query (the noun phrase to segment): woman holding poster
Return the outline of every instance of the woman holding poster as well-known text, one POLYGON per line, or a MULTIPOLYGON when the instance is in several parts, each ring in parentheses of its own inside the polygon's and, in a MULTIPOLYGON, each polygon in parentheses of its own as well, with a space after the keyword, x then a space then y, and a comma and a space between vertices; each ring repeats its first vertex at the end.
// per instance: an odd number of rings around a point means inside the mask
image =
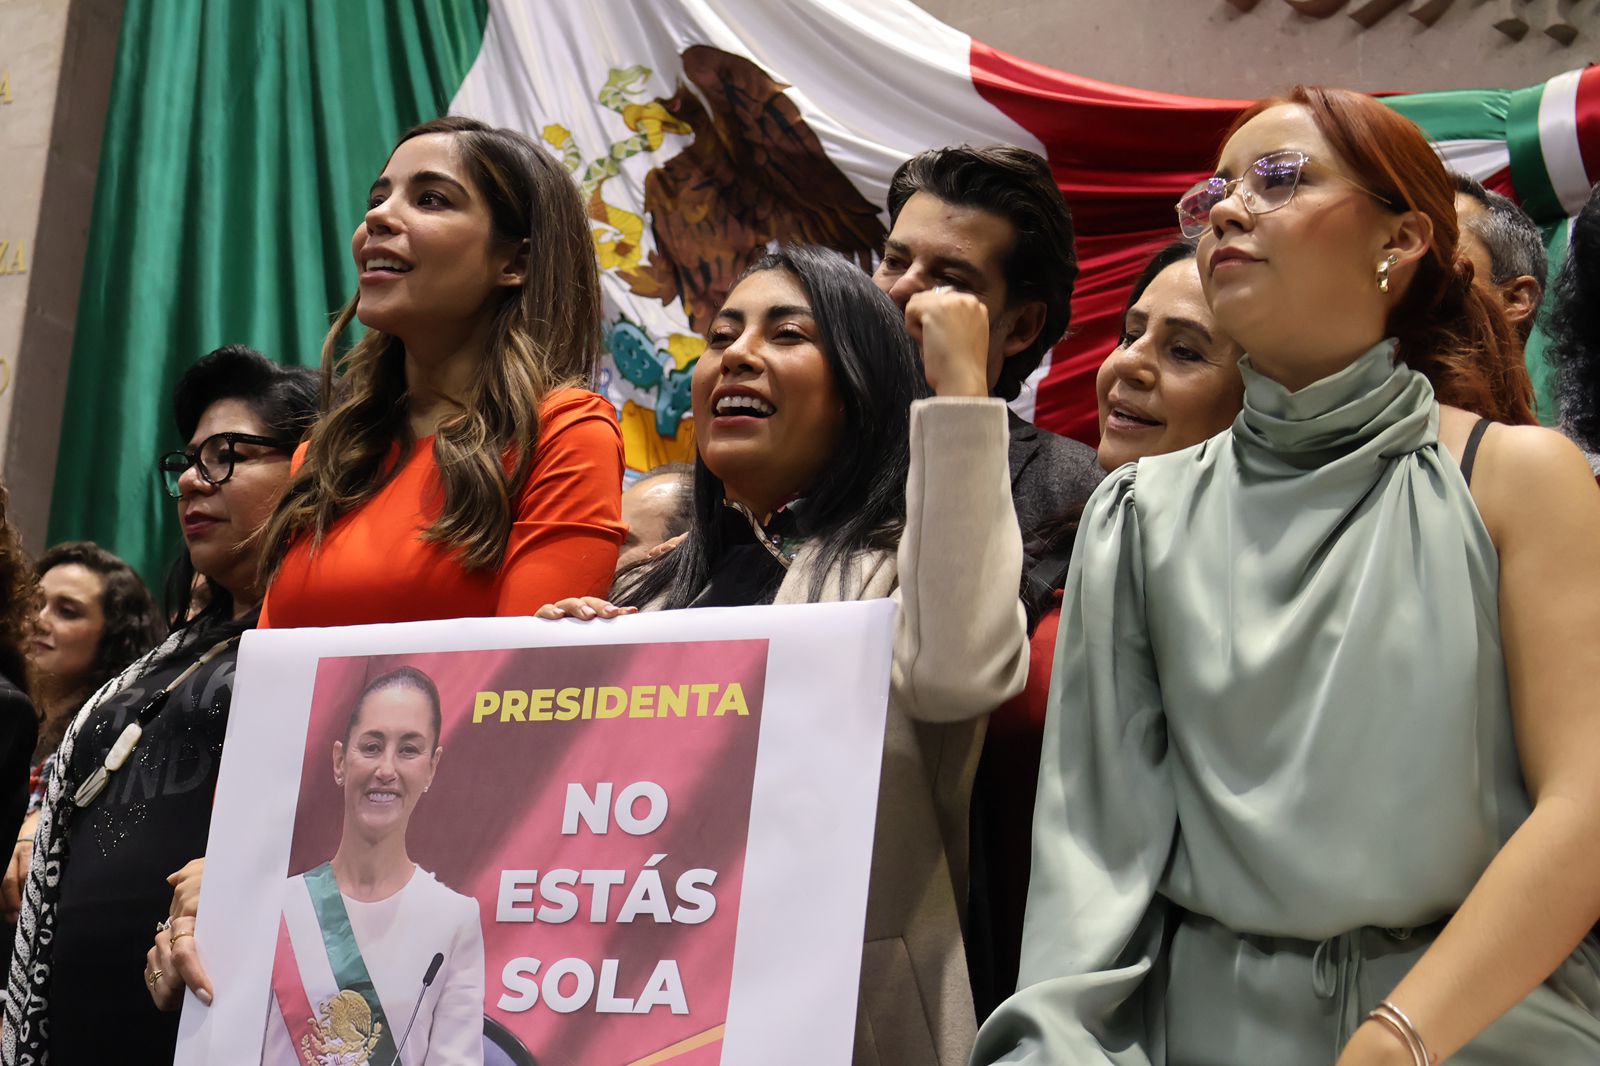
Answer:
MULTIPOLYGON (((261 616, 261 628, 344 625, 519 614, 554 596, 606 588, 626 529, 619 516, 623 450, 612 404, 584 387, 594 376, 601 347, 599 287, 587 218, 575 183, 563 166, 523 134, 448 115, 406 131, 373 183, 351 245, 360 284, 324 342, 324 378, 333 402, 294 457, 293 475, 253 542, 251 557, 271 581, 261 616), (357 320, 367 331, 346 353, 342 339, 357 320)), ((173 1009, 183 986, 211 995, 195 944, 168 942, 164 931, 150 960, 167 980, 153 986, 160 1002, 173 1009)), ((171 902, 172 928, 183 940, 192 936, 202 869, 197 863, 178 885, 171 902)))
MULTIPOLYGON (((129 1048, 138 1048, 141 1062, 170 1062, 177 1036, 177 1017, 154 1010, 150 997, 176 1005, 181 980, 170 962, 136 969, 160 920, 167 919, 177 870, 206 852, 224 737, 231 717, 238 636, 254 627, 262 591, 256 578, 258 531, 288 479, 290 452, 317 414, 317 389, 311 372, 281 367, 254 350, 230 344, 199 359, 180 377, 171 399, 176 451, 152 458, 169 494, 185 540, 171 587, 175 631, 98 690, 68 726, 33 830, 37 848, 21 887, 22 912, 11 965, 0 1062, 70 1065, 129 1061, 129 1048), (196 574, 208 594, 203 610, 189 608, 196 574)), ((173 935, 182 953, 192 944, 192 928, 164 929, 160 939, 170 961, 173 935)))
POLYGON ((440 698, 434 682, 423 672, 406 666, 379 676, 366 686, 332 755, 333 778, 343 793, 343 834, 331 861, 288 880, 272 976, 272 1000, 262 1061, 267 1066, 482 1066, 483 1054, 484 948, 477 901, 448 889, 409 858, 405 836, 415 805, 430 786, 442 755, 440 698))
POLYGON ((1008 477, 1006 403, 987 395, 988 314, 973 295, 938 288, 912 297, 904 316, 859 268, 832 251, 785 248, 758 261, 736 285, 717 314, 691 384, 697 445, 692 526, 682 543, 662 557, 623 574, 610 601, 570 599, 541 608, 540 617, 607 618, 625 611, 894 598, 900 603, 863 950, 854 1062, 876 1066, 953 1066, 964 1063, 976 1030, 959 915, 966 892, 967 815, 984 714, 1022 688, 1029 650, 1020 591, 1022 548, 1008 477))

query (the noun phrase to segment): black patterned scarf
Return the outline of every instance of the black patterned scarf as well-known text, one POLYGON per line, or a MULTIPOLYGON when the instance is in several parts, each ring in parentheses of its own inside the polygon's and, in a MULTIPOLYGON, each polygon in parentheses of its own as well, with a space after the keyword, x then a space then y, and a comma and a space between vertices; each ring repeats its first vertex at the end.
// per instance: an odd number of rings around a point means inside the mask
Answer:
POLYGON ((67 842, 77 809, 72 800, 79 784, 70 770, 76 739, 95 711, 171 657, 192 649, 202 636, 190 627, 177 631, 97 691, 75 715, 58 749, 57 772, 51 775, 36 830, 33 857, 23 899, 6 991, 4 1036, 0 1044, 0 1063, 4 1066, 47 1066, 49 998, 51 987, 56 908, 59 901, 62 870, 69 859, 67 842))

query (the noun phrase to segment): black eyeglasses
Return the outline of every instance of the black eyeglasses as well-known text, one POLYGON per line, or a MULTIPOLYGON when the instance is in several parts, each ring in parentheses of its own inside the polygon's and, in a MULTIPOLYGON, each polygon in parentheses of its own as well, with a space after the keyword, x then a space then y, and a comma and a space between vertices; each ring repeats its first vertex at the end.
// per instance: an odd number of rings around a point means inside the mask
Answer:
POLYGON ((223 432, 207 437, 196 450, 168 452, 160 457, 158 464, 168 495, 175 499, 182 496, 179 480, 192 465, 204 481, 213 486, 222 485, 233 476, 236 463, 242 460, 247 461, 253 457, 240 455, 236 447, 241 444, 255 445, 288 452, 296 447, 297 442, 237 432, 223 432))

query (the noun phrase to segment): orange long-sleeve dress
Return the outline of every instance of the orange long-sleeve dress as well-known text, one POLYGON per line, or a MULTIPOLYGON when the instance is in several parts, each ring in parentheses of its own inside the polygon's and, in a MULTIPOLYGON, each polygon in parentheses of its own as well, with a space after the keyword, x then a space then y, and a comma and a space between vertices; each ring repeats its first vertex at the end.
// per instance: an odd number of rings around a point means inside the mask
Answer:
MULTIPOLYGON (((442 512, 443 492, 430 437, 418 440, 401 460, 401 471, 378 495, 334 523, 313 552, 309 536, 293 543, 268 591, 260 623, 263 628, 334 626, 450 618, 533 614, 542 604, 571 596, 608 594, 626 527, 619 511, 624 461, 621 435, 612 404, 591 392, 566 388, 550 395, 540 408, 540 434, 529 482, 517 500, 505 558, 498 570, 467 571, 451 547, 423 541, 421 534, 442 512)), ((304 457, 304 448, 295 457, 296 470, 304 457)))

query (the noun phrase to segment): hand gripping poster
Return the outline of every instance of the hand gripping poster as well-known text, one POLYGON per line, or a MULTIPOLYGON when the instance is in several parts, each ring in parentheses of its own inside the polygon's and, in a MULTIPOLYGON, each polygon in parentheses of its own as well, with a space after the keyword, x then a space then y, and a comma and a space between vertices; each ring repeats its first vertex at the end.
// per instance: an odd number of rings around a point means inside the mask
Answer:
POLYGON ((679 1066, 849 1062, 888 686, 894 605, 872 603, 691 611, 590 623, 498 619, 250 633, 242 646, 209 846, 195 942, 216 988, 213 1006, 186 999, 175 1066, 679 1066))

